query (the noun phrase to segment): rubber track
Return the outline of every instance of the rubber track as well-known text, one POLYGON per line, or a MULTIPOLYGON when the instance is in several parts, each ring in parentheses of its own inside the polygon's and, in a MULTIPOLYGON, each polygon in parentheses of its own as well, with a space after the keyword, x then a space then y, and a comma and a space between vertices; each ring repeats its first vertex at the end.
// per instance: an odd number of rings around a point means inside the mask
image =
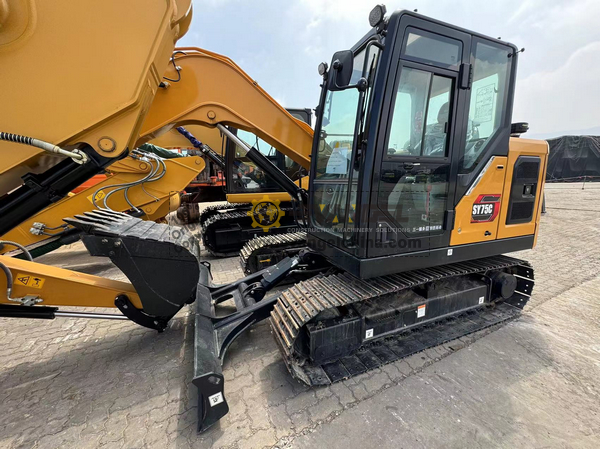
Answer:
POLYGON ((265 249, 276 251, 295 247, 299 244, 306 244, 307 232, 298 232, 294 233, 280 234, 266 236, 256 237, 246 243, 240 252, 240 264, 245 274, 252 274, 248 266, 249 262, 253 259, 260 256, 260 253, 265 249))
POLYGON ((210 227, 218 223, 226 221, 232 221, 236 222, 239 220, 248 218, 247 211, 233 211, 231 212, 219 213, 208 218, 202 226, 201 229, 201 233, 202 241, 205 247, 212 255, 220 257, 226 257, 238 254, 238 251, 228 252, 220 252, 208 238, 208 231, 210 227))
POLYGON ((281 293, 271 314, 270 323, 287 366, 293 376, 310 385, 325 385, 342 380, 432 347, 515 318, 528 300, 533 288, 533 270, 528 262, 505 256, 497 256, 407 272, 365 280, 361 280, 346 273, 317 277, 301 282, 281 293), (438 320, 436 325, 429 322, 417 329, 367 343, 353 353, 321 365, 313 365, 300 354, 295 353, 294 346, 302 328, 324 310, 369 300, 416 287, 437 280, 507 268, 514 270, 518 280, 518 291, 513 297, 512 304, 500 303, 473 311, 438 320))

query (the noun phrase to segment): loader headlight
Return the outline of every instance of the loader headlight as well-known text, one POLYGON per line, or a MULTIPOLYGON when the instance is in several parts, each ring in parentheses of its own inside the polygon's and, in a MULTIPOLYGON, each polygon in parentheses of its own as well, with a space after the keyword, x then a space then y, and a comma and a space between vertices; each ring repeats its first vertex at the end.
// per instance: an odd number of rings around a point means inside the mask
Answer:
POLYGON ((375 6, 369 15, 369 22, 372 27, 375 27, 380 24, 383 20, 386 12, 386 8, 385 5, 381 4, 376 6, 375 6))

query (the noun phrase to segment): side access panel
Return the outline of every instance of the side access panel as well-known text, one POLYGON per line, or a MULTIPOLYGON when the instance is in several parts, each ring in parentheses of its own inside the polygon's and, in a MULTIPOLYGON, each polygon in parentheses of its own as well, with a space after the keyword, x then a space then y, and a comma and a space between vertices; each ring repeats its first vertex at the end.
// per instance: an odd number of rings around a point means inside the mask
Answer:
MULTIPOLYGON (((511 139, 503 195, 504 199, 501 206, 498 233, 498 239, 534 234, 541 215, 541 208, 546 171, 548 152, 548 142, 523 139, 511 139), (533 169, 535 158, 539 158, 539 167, 536 182, 526 179, 515 181, 515 164, 527 163, 533 169), (532 198, 533 205, 529 206, 532 211, 531 218, 527 217, 527 221, 520 219, 523 215, 515 214, 518 210, 514 207, 515 201, 523 201, 528 196, 532 198), (518 182, 519 192, 513 191, 513 182, 518 182), (511 209, 511 199, 514 205, 511 209), (524 189, 531 189, 526 193, 524 189)), ((522 175, 528 178, 529 174, 524 171, 522 175)))

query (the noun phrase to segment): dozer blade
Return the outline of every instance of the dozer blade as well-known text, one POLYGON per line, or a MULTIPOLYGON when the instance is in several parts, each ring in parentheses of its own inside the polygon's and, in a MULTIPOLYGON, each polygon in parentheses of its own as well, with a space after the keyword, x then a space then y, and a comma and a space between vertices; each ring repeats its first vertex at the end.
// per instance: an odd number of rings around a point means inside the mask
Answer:
POLYGON ((198 431, 204 431, 228 413, 229 408, 224 394, 224 380, 221 367, 228 347, 237 337, 254 324, 268 318, 275 304, 276 296, 262 299, 262 295, 256 295, 260 285, 268 289, 268 285, 274 285, 295 267, 299 261, 287 258, 275 267, 254 274, 227 285, 213 285, 209 262, 201 263, 195 308, 194 378, 193 383, 198 387, 198 431), (235 312, 225 316, 215 316, 215 305, 231 299, 236 308, 235 312))
POLYGON ((193 384, 198 388, 198 431, 204 431, 228 413, 229 409, 224 393, 224 380, 221 368, 222 360, 219 356, 215 328, 216 319, 214 315, 214 309, 210 292, 211 278, 210 265, 201 265, 200 280, 198 284, 197 297, 195 307, 194 334, 194 371, 193 384))

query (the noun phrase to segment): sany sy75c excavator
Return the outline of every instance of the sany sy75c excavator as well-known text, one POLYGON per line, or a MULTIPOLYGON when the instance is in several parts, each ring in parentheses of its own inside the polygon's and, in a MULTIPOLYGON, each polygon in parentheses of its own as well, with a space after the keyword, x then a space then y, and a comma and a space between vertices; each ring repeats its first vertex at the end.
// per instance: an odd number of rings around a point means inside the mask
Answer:
MULTIPOLYGON (((275 180, 294 202, 300 222, 306 216, 307 247, 299 253, 229 285, 212 285, 209 264, 200 260, 197 240, 185 230, 102 209, 64 220, 82 231, 84 244, 92 255, 108 256, 132 283, 118 282, 0 255, 1 287, 7 287, 0 312, 3 316, 49 318, 77 313, 58 311, 57 305, 117 307, 123 316, 147 328, 165 330, 169 321, 184 305, 193 303, 195 331, 194 383, 199 389, 199 431, 208 428, 228 412, 221 365, 230 343, 254 323, 268 318, 290 374, 308 385, 327 385, 439 344, 516 317, 529 299, 534 284, 531 264, 501 254, 534 247, 537 236, 548 147, 546 143, 510 137, 518 49, 513 45, 410 12, 398 11, 386 18, 384 6, 376 6, 368 18, 372 28, 351 50, 334 53, 331 65, 318 68, 323 79, 310 158, 310 193, 301 188, 258 151, 245 145, 226 125, 251 132, 288 156, 306 145, 309 134, 229 59, 190 47, 170 58, 174 42, 190 22, 188 3, 183 0, 122 9, 94 1, 85 7, 87 15, 119 21, 112 30, 126 29, 137 51, 117 45, 104 46, 101 27, 59 26, 60 10, 40 3, 35 31, 22 24, 24 40, 0 57, 16 89, 29 102, 8 102, 16 107, 11 113, 0 112, 2 127, 43 140, 3 133, 0 138, 27 146, 1 144, 0 151, 12 154, 22 174, 42 167, 24 163, 49 149, 67 158, 43 172, 27 175, 23 186, 6 191, 0 202, 3 213, 35 214, 50 202, 49 193, 65 193, 78 183, 133 147, 140 134, 157 135, 175 126, 194 124, 217 128, 247 152, 245 156, 275 180), (51 113, 32 105, 49 97, 47 86, 57 79, 74 89, 93 64, 87 83, 93 81, 106 104, 85 101, 84 113, 73 114, 74 105, 82 104, 78 92, 61 97, 51 113), (86 41, 77 44, 87 52, 65 52, 81 69, 62 78, 60 60, 53 62, 41 49, 48 45, 68 46, 74 41, 66 37, 79 31, 86 41), (311 277, 277 294, 268 293, 299 270, 311 277), (23 93, 32 81, 18 78, 46 76, 32 67, 45 67, 51 79, 35 83, 31 98, 23 93), (97 57, 104 57, 109 79, 97 75, 97 57), (219 305, 233 302, 237 311, 224 315, 219 305), (32 110, 39 110, 43 118, 27 120, 32 110), (44 63, 30 57, 37 51, 44 63)), ((276 204, 263 208, 268 221, 277 220, 276 204)))

